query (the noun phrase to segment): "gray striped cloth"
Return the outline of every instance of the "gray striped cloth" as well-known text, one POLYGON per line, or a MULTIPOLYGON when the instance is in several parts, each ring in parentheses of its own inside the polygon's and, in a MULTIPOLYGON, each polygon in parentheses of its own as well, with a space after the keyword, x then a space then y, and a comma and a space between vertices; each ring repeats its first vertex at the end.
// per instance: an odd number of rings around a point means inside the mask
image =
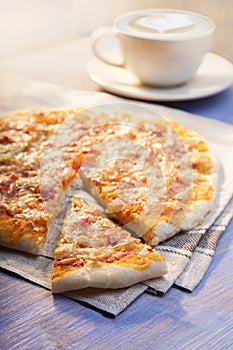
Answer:
MULTIPOLYGON (((166 276, 135 285, 131 287, 118 290, 110 290, 88 289, 65 293, 63 294, 68 297, 85 303, 104 313, 114 316, 119 314, 144 292, 148 292, 154 294, 165 294, 173 284, 182 288, 188 291, 192 291, 200 282, 204 276, 212 260, 219 239, 231 220, 233 208, 233 200, 232 198, 209 229, 199 228, 194 229, 186 233, 181 233, 156 247, 156 251, 161 252, 167 260, 169 273, 166 276)), ((44 287, 50 290, 50 279, 53 267, 53 261, 51 251, 53 247, 47 245, 43 256, 34 257, 29 254, 15 251, 1 246, 0 255, 0 266, 21 276, 28 280, 44 287)), ((63 213, 59 215, 54 225, 54 231, 60 232, 61 219, 65 214, 66 208, 63 213)))

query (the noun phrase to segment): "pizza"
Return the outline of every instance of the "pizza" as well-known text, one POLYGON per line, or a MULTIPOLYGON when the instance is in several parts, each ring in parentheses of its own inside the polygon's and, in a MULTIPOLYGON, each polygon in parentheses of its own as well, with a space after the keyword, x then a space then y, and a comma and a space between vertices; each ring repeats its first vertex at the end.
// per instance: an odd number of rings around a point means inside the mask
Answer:
POLYGON ((69 210, 65 218, 59 242, 54 254, 54 272, 52 278, 52 290, 54 293, 80 289, 90 287, 105 288, 109 288, 113 289, 126 287, 142 281, 161 276, 167 272, 167 268, 165 260, 162 256, 154 251, 151 247, 143 243, 138 239, 133 238, 131 234, 103 216, 98 210, 90 206, 83 198, 76 196, 72 200, 69 210))
POLYGON ((106 219, 93 210, 81 198, 72 200, 55 253, 55 263, 53 279, 53 290, 63 290, 63 288, 83 288, 84 285, 116 288, 125 286, 124 273, 129 274, 131 283, 162 275, 165 270, 165 264, 161 257, 152 254, 152 247, 180 232, 188 230, 201 223, 212 207, 217 187, 218 173, 218 165, 206 142, 200 135, 174 122, 158 118, 151 118, 150 114, 133 112, 123 109, 110 110, 105 105, 93 110, 84 110, 80 108, 53 110, 35 110, 12 113, 1 118, 0 131, 0 244, 9 247, 37 255, 42 253, 55 217, 61 212, 64 198, 69 193, 71 185, 84 188, 99 202, 106 214, 106 219), (152 262, 142 269, 129 267, 137 255, 141 265, 141 254, 152 262), (87 218, 86 248, 82 246, 81 240, 85 238, 82 231, 85 215, 92 218, 89 225, 87 218), (109 265, 108 261, 99 261, 101 268, 97 269, 98 257, 107 257, 106 253, 113 257, 113 264, 109 265), (88 232, 95 230, 98 243, 94 248, 92 238, 88 232), (104 274, 103 270, 115 271, 117 280, 104 274), (121 260, 121 246, 125 254, 129 256, 126 264, 121 260), (81 257, 85 258, 83 267, 79 266, 81 257), (75 222, 70 224, 71 217, 75 217, 75 222), (133 238, 129 232, 141 240, 133 238), (95 270, 96 278, 92 277, 95 270))

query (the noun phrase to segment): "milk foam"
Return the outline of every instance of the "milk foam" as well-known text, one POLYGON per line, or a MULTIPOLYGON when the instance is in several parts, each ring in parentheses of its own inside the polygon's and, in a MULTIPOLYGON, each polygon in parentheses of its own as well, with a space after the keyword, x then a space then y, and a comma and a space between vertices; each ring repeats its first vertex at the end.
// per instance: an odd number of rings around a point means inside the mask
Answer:
POLYGON ((133 35, 154 38, 158 37, 165 38, 176 38, 182 36, 192 36, 210 30, 213 25, 211 21, 204 17, 187 13, 171 12, 154 12, 145 14, 139 14, 132 16, 122 18, 118 21, 117 25, 119 29, 125 32, 133 35))

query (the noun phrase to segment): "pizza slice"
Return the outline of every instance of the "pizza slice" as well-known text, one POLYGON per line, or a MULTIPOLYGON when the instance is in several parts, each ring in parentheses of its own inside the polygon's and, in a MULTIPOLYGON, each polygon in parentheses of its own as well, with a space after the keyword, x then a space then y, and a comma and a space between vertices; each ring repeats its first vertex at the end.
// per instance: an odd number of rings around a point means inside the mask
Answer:
MULTIPOLYGON (((31 110, 12 113, 1 117, 0 120, 0 244, 9 247, 19 250, 38 255, 42 252, 46 239, 47 233, 54 215, 59 211, 59 186, 54 186, 52 175, 55 167, 52 162, 47 162, 48 170, 50 174, 49 178, 43 178, 44 186, 41 187, 41 160, 44 150, 49 147, 48 142, 50 137, 61 122, 76 111, 72 110, 31 110), (54 212, 50 211, 51 206, 50 203, 52 197, 54 212)), ((72 175, 64 179, 64 188, 72 179, 72 175)))
MULTIPOLYGON (((104 206, 109 217, 126 226, 151 245, 155 245, 171 237, 178 232, 189 230, 202 222, 212 206, 218 177, 218 168, 213 156, 209 152, 208 144, 197 134, 172 122, 170 126, 166 121, 144 122, 145 128, 137 128, 128 126, 127 133, 117 132, 117 125, 105 124, 105 128, 109 128, 110 132, 105 134, 112 135, 105 143, 92 142, 92 150, 79 156, 78 171, 88 191, 104 206)), ((73 164, 77 164, 75 158, 73 164)), ((93 139, 93 135, 88 139, 93 139)))
POLYGON ((25 113, 23 119, 20 112, 1 118, 0 137, 0 235, 0 244, 13 248, 35 254, 39 254, 43 247, 50 222, 50 218, 48 214, 45 210, 43 201, 40 194, 40 181, 39 177, 40 157, 41 150, 45 136, 45 129, 39 131, 37 127, 43 128, 33 122, 32 113, 25 113))
POLYGON ((55 259, 54 264, 54 270, 52 278, 52 290, 54 293, 80 289, 88 287, 107 288, 113 289, 126 287, 145 280, 158 277, 164 275, 167 271, 166 263, 164 258, 153 250, 150 246, 144 244, 138 239, 133 238, 128 231, 124 230, 105 217, 96 209, 92 207, 81 197, 74 196, 64 222, 60 240, 54 254, 55 259))

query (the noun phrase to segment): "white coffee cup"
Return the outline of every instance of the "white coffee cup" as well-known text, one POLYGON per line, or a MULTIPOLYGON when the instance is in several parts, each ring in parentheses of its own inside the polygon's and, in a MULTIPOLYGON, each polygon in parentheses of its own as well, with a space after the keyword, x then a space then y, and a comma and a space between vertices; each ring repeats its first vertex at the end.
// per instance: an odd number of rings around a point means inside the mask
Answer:
POLYGON ((93 48, 97 57, 106 63, 116 66, 121 66, 132 71, 143 84, 162 86, 166 87, 181 84, 192 78, 198 69, 206 53, 210 50, 212 37, 215 27, 214 22, 207 17, 199 14, 187 11, 170 9, 160 9, 146 9, 124 14, 117 18, 113 27, 109 28, 102 28, 94 32, 93 48), (119 51, 110 59, 103 47, 109 36, 117 38, 119 43, 119 51))

